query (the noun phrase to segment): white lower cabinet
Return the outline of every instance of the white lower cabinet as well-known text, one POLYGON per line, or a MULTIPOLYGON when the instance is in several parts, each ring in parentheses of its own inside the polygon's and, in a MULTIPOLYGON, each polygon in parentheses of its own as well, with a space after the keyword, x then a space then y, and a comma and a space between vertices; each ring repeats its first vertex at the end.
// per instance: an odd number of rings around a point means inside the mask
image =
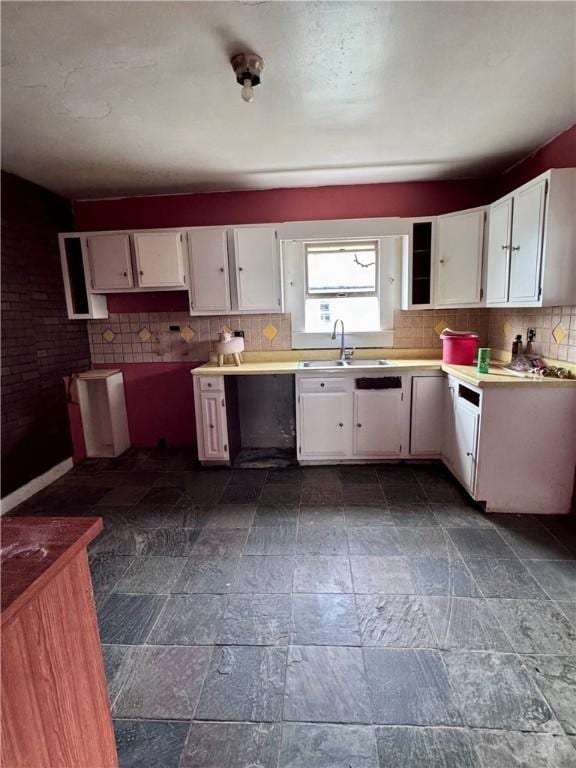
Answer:
POLYGON ((300 395, 300 421, 302 428, 299 438, 299 456, 312 459, 346 457, 350 454, 352 410, 351 405, 351 395, 347 392, 305 392, 300 395))
POLYGON ((227 462, 230 458, 225 385, 223 376, 212 376, 208 377, 195 377, 194 382, 195 407, 198 454, 200 461, 227 462))
POLYGON ((335 377, 296 376, 297 407, 298 460, 305 461, 373 460, 400 457, 408 454, 409 405, 404 396, 405 386, 404 376, 362 376, 363 386, 378 386, 382 388, 358 388, 354 374, 335 377), (366 384, 371 379, 375 382, 366 384))
POLYGON ((410 455, 422 457, 438 457, 441 453, 444 430, 444 402, 446 383, 445 375, 421 375, 412 377, 411 384, 411 419, 410 442, 410 455))
POLYGON ((402 389, 390 389, 386 390, 357 390, 353 392, 354 406, 354 428, 353 451, 355 456, 371 458, 400 456, 402 449, 403 426, 402 389))
POLYGON ((480 392, 459 382, 450 376, 446 382, 444 409, 444 428, 442 444, 442 458, 447 466, 470 493, 474 495, 476 480, 477 454, 480 417, 481 397, 480 392))

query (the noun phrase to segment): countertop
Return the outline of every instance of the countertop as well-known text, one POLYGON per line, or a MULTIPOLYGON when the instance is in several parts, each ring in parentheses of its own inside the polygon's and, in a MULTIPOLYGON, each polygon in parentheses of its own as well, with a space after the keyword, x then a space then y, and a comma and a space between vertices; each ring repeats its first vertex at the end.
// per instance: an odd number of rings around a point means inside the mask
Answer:
POLYGON ((50 581, 81 549, 86 548, 90 541, 96 537, 103 527, 102 518, 90 518, 8 517, 1 520, 0 527, 2 540, 0 552, 0 565, 2 573, 2 583, 1 606, 3 624, 16 613, 50 581))
MULTIPOLYGON (((293 352, 294 359, 286 360, 287 352, 282 355, 283 359, 278 359, 272 352, 268 359, 249 360, 238 366, 227 364, 221 367, 213 363, 207 363, 192 370, 192 374, 198 376, 232 376, 286 374, 324 375, 328 373, 336 375, 352 375, 362 373, 377 373, 381 375, 391 374, 395 371, 411 370, 442 371, 478 388, 516 385, 576 387, 576 378, 568 379, 557 379, 537 377, 527 374, 512 374, 506 371, 502 365, 491 366, 488 374, 478 374, 475 365, 471 366, 445 364, 438 358, 431 359, 413 357, 399 358, 392 358, 383 353, 380 358, 389 359, 391 364, 387 366, 377 367, 368 363, 366 367, 360 366, 336 368, 300 368, 298 352, 293 352)), ((310 353, 306 353, 301 359, 320 359, 320 353, 317 358, 311 358, 310 353)))

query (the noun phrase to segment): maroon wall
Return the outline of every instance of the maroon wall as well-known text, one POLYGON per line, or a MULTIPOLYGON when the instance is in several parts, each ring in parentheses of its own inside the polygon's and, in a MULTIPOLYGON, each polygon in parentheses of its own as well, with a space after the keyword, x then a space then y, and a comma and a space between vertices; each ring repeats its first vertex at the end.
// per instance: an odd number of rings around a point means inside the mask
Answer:
POLYGON ((491 200, 491 184, 483 181, 462 180, 458 181, 433 181, 265 190, 123 198, 110 200, 78 201, 74 203, 75 227, 80 231, 131 228, 228 225, 290 221, 382 217, 435 215, 483 204, 491 200))
POLYGON ((85 322, 67 319, 57 239, 57 232, 70 229, 72 222, 70 202, 13 175, 2 173, 2 387, 2 496, 7 494, 71 456, 71 446, 62 376, 88 368, 90 356, 85 322))
POLYGON ((497 182, 497 196, 504 195, 542 173, 551 168, 557 168, 576 167, 576 124, 570 128, 502 175, 497 182))
MULTIPOLYGON (((161 439, 169 446, 195 446, 195 422, 192 375, 189 371, 201 363, 182 362, 166 363, 114 363, 113 367, 123 371, 129 432, 132 445, 139 447, 155 447, 161 439)), ((94 368, 109 368, 109 364, 95 364, 94 368)))

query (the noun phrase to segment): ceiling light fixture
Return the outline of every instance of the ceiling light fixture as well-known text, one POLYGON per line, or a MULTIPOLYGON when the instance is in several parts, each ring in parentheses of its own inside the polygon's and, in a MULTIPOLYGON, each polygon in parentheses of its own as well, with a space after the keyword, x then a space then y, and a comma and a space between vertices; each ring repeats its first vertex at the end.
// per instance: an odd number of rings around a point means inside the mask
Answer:
POLYGON ((249 103, 253 101, 254 97, 253 87, 261 83, 260 75, 264 67, 264 63, 261 57, 252 53, 240 53, 232 57, 231 64, 236 74, 236 80, 242 87, 241 95, 243 100, 249 103))

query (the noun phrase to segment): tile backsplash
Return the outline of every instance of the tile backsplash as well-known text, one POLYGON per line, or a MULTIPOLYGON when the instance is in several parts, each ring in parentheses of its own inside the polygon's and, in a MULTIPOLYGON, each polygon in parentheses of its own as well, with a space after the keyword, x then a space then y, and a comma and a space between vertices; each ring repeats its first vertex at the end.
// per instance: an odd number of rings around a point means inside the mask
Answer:
POLYGON ((92 363, 206 361, 220 332, 225 327, 233 330, 243 330, 245 334, 245 347, 247 351, 291 350, 291 333, 290 314, 271 314, 194 317, 185 312, 113 313, 106 320, 88 320, 88 329, 92 363), (170 326, 178 326, 180 330, 170 330, 170 326))
POLYGON ((524 345, 527 340, 527 329, 531 327, 536 329, 536 337, 533 343, 533 352, 547 357, 576 364, 576 306, 561 306, 563 307, 503 309, 489 309, 489 346, 510 351, 515 336, 521 333, 524 345))
POLYGON ((394 323, 395 328, 394 343, 394 348, 418 348, 441 349, 440 333, 447 327, 453 330, 466 331, 472 331, 478 333, 480 346, 486 345, 488 338, 488 309, 449 309, 447 310, 428 310, 418 311, 410 310, 404 311, 400 310, 395 312, 394 323))
MULTIPOLYGON (((92 363, 206 361, 213 350, 219 331, 225 327, 244 330, 246 351, 291 350, 291 318, 290 313, 199 317, 192 317, 186 312, 113 313, 105 320, 87 321, 92 363), (170 326, 178 326, 179 330, 170 331, 170 326)), ((441 349, 440 333, 446 326, 456 330, 470 330, 478 333, 480 346, 509 350, 516 335, 521 333, 525 343, 527 327, 536 327, 536 339, 533 346, 534 352, 555 359, 576 363, 576 306, 535 309, 463 309, 408 311, 395 311, 394 348, 441 349)))

